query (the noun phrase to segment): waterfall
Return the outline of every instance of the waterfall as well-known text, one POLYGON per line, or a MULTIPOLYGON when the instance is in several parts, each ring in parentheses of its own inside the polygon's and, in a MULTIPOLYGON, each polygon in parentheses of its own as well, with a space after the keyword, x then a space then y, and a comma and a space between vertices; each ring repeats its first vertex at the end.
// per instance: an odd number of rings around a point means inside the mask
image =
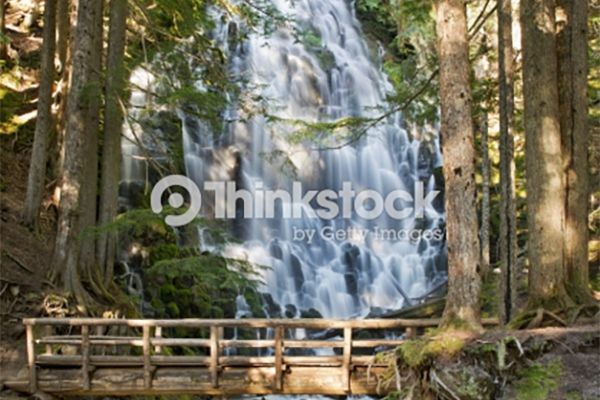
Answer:
MULTIPOLYGON (((224 132, 213 132, 210 125, 193 114, 179 111, 182 124, 186 175, 201 188, 206 181, 235 182, 238 188, 250 191, 256 203, 264 201, 264 189, 294 191, 294 183, 301 183, 304 192, 311 190, 340 192, 349 184, 355 191, 372 190, 384 197, 396 190, 403 190, 416 198, 442 189, 443 185, 434 172, 442 163, 435 127, 407 127, 400 112, 389 115, 379 123, 370 125, 357 140, 350 140, 339 132, 324 134, 324 143, 298 139, 299 120, 305 124, 340 121, 345 118, 376 118, 390 108, 385 98, 393 89, 381 67, 382 48, 368 48, 351 3, 343 0, 272 0, 274 8, 287 18, 270 33, 247 30, 241 22, 224 15, 215 15, 216 26, 212 38, 229 59, 229 74, 239 80, 239 94, 224 112, 224 132), (247 99, 261 99, 260 112, 254 112, 260 107, 247 99)), ((385 213, 369 220, 352 208, 350 215, 340 214, 334 218, 321 218, 303 205, 305 214, 284 219, 283 212, 299 205, 284 197, 274 202, 277 206, 274 218, 235 218, 229 226, 239 241, 216 248, 208 233, 200 229, 202 250, 220 251, 225 257, 243 259, 265 267, 258 270, 265 284, 259 289, 264 293, 265 311, 269 317, 297 317, 319 315, 326 318, 358 318, 406 307, 446 280, 446 259, 442 195, 433 200, 434 210, 400 219, 385 213), (315 231, 311 239, 298 233, 315 231)), ((133 130, 126 127, 124 146, 125 181, 137 181, 144 172, 132 159, 136 157, 133 130)), ((204 190, 202 211, 208 215, 219 206, 214 195, 204 190)), ((135 104, 145 101, 134 91, 131 97, 135 104)), ((248 315, 245 303, 238 299, 241 314, 248 315)), ((150 79, 141 73, 132 78, 142 81, 150 79)), ((238 212, 242 212, 245 204, 238 202, 238 212)), ((402 198, 401 207, 409 206, 402 198)))
MULTIPOLYGON (((400 113, 395 113, 371 128, 355 143, 329 150, 317 149, 307 141, 288 141, 295 128, 285 121, 300 120, 313 123, 338 120, 345 117, 376 117, 387 108, 386 95, 393 89, 370 53, 351 5, 344 0, 300 1, 273 0, 273 5, 289 19, 270 34, 251 32, 246 40, 237 41, 230 37, 244 28, 235 21, 222 21, 215 30, 214 38, 229 56, 231 75, 245 78, 241 92, 266 99, 266 113, 279 117, 275 120, 259 115, 250 115, 237 103, 226 111, 228 123, 224 132, 215 139, 205 123, 190 115, 183 115, 186 174, 200 186, 204 180, 235 180, 239 187, 254 193, 254 199, 261 199, 261 188, 291 190, 292 181, 300 181, 306 190, 341 190, 344 182, 350 182, 355 189, 371 189, 384 195, 396 189, 413 192, 415 182, 422 182, 427 192, 443 184, 435 181, 433 171, 442 162, 437 140, 416 130, 408 132, 400 113), (295 173, 282 173, 281 163, 268 158, 274 152, 283 153, 295 173), (304 31, 311 36, 310 44, 301 38, 304 31)), ((445 279, 445 254, 443 238, 423 237, 389 239, 376 237, 381 230, 405 231, 444 229, 443 205, 438 201, 436 213, 429 213, 423 218, 394 219, 385 214, 374 220, 366 220, 353 213, 351 217, 326 220, 305 215, 300 218, 256 218, 235 220, 235 231, 244 244, 228 244, 224 250, 225 256, 244 259, 270 268, 261 271, 268 300, 283 316, 298 317, 309 310, 315 310, 324 317, 363 317, 370 313, 402 308, 445 279), (312 240, 299 240, 293 234, 302 229, 318 232, 312 240), (342 239, 319 233, 339 231, 351 233, 342 239)))

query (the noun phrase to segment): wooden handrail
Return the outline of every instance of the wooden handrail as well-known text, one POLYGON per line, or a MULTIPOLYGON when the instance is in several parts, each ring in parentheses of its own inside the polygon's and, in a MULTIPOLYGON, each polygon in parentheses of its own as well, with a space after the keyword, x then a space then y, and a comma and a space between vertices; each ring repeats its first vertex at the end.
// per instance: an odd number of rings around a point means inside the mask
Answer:
MULTIPOLYGON (((23 320, 23 325, 79 326, 83 325, 94 326, 115 326, 142 327, 146 326, 168 328, 172 327, 203 328, 209 328, 213 326, 237 328, 273 328, 279 326, 286 328, 327 329, 342 329, 348 327, 355 329, 395 329, 412 327, 416 328, 437 327, 442 320, 438 318, 428 319, 374 319, 354 320, 332 319, 154 319, 116 319, 94 318, 27 318, 23 320)), ((498 318, 485 318, 481 320, 483 325, 498 325, 498 318)))
MULTIPOLYGON (((400 345, 407 339, 415 337, 422 329, 439 325, 440 319, 368 319, 364 320, 290 319, 182 319, 176 320, 73 318, 29 318, 25 320, 30 391, 35 392, 38 388, 38 366, 46 368, 72 366, 81 370, 81 390, 85 392, 93 389, 95 368, 124 367, 141 369, 143 373, 143 390, 148 391, 152 389, 156 369, 164 367, 187 367, 202 368, 209 373, 211 388, 221 390, 220 374, 228 368, 273 368, 272 393, 283 393, 288 368, 300 366, 308 367, 335 368, 341 373, 341 385, 345 393, 352 393, 352 369, 374 361, 374 357, 354 352, 357 348, 372 352, 380 348, 388 348, 400 345), (223 328, 271 329, 273 337, 261 339, 223 339, 223 328), (286 334, 293 329, 318 330, 341 330, 341 335, 330 340, 315 338, 293 339, 286 334), (208 328, 210 337, 164 337, 164 328, 208 328), (403 337, 394 339, 358 338, 359 332, 371 330, 397 330, 405 332, 403 337), (166 347, 191 347, 204 348, 204 354, 189 356, 168 355, 162 350, 166 347), (120 355, 99 355, 94 349, 104 349, 111 346, 126 346, 141 349, 141 357, 139 351, 120 355), (270 353, 257 356, 231 355, 223 349, 271 349, 270 353), (330 355, 300 355, 286 352, 286 349, 313 349, 330 348, 330 355), (53 354, 53 345, 69 345, 80 349, 79 355, 65 355, 53 354), (105 335, 110 326, 130 328, 126 336, 105 335), (60 334, 61 331, 72 331, 61 327, 80 328, 80 335, 60 334)), ((498 324, 497 319, 483 319, 485 325, 498 324)))

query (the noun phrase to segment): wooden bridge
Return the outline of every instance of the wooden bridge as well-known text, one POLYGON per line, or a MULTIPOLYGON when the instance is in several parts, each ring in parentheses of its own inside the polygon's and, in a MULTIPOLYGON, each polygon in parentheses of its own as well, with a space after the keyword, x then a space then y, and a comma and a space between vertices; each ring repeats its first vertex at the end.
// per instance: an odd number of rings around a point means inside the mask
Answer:
MULTIPOLYGON (((375 356, 376 352, 401 345, 403 341, 439 324, 438 319, 378 319, 356 320, 292 319, 261 319, 205 320, 201 319, 155 320, 71 318, 62 319, 38 318, 25 319, 29 381, 23 383, 30 392, 44 392, 61 396, 79 395, 149 395, 190 394, 224 396, 246 394, 308 394, 341 395, 353 394, 384 395, 394 388, 380 384, 388 365, 375 356)), ((485 324, 494 324, 494 320, 486 320, 485 324)))

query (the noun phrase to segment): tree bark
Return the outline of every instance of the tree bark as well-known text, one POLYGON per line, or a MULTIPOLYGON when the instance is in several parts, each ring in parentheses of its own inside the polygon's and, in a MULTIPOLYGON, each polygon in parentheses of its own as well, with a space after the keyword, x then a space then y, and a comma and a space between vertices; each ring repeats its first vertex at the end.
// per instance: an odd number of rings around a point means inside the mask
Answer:
POLYGON ((94 3, 94 27, 93 46, 90 63, 90 78, 88 88, 90 99, 86 124, 87 128, 85 133, 84 152, 83 176, 80 221, 82 231, 80 263, 81 269, 86 271, 87 278, 94 283, 98 275, 95 267, 95 236, 89 231, 95 227, 97 217, 98 171, 98 140, 100 132, 100 112, 102 104, 101 98, 103 83, 103 73, 102 69, 103 63, 103 0, 99 0, 94 3))
POLYGON ((499 216, 500 220, 499 251, 501 276, 500 285, 499 311, 501 320, 506 323, 512 316, 516 306, 517 270, 517 234, 515 198, 515 173, 513 127, 514 107, 514 74, 512 24, 512 11, 511 0, 497 0, 498 26, 498 51, 499 93, 500 154, 500 185, 501 189, 500 210, 499 216))
MULTIPOLYGON (((72 51, 74 26, 76 25, 76 0, 57 0, 57 28, 56 32, 57 40, 57 59, 60 77, 58 81, 56 101, 57 107, 56 135, 55 137, 56 143, 55 147, 56 151, 51 159, 53 163, 53 175, 60 178, 64 164, 65 153, 64 148, 65 144, 68 94, 72 68, 72 51)), ((60 184, 54 188, 53 199, 57 205, 60 201, 60 184)))
POLYGON ((62 74, 67 68, 69 52, 69 45, 71 37, 71 29, 72 25, 71 20, 71 4, 73 0, 56 0, 57 16, 56 37, 57 55, 57 59, 60 73, 62 74))
POLYGON ((87 299, 87 295, 81 284, 78 266, 80 249, 79 239, 81 228, 79 220, 82 211, 82 182, 84 178, 84 156, 85 144, 90 112, 92 104, 89 91, 89 83, 92 78, 92 66, 94 47, 94 35, 96 31, 96 19, 95 11, 100 0, 81 0, 78 5, 77 20, 74 41, 72 71, 67 112, 67 121, 65 143, 65 157, 61 183, 61 196, 59 208, 59 215, 53 261, 53 267, 55 276, 68 292, 73 293, 79 301, 85 304, 87 299))
POLYGON ((587 52, 587 0, 558 0, 557 19, 558 85, 564 171, 566 179, 565 216, 565 232, 564 237, 567 290, 572 299, 580 303, 592 300, 589 288, 588 243, 589 184, 588 151, 589 146, 588 125, 587 75, 588 71, 587 52))
POLYGON ((40 82, 37 109, 37 120, 35 129, 33 146, 29 170, 24 215, 24 222, 31 227, 37 227, 40 208, 45 190, 46 166, 49 140, 53 127, 52 104, 52 92, 55 75, 54 61, 55 47, 56 3, 52 1, 45 2, 43 37, 40 72, 40 82))
POLYGON ((555 0, 521 0, 521 22, 522 26, 524 114, 526 141, 526 170, 527 180, 529 284, 530 307, 542 306, 552 309, 570 304, 564 285, 564 248, 563 243, 564 227, 565 181, 563 173, 557 78, 555 14, 555 0))
POLYGON ((479 274, 480 266, 477 213, 475 187, 475 159, 471 93, 469 75, 468 42, 465 0, 438 0, 436 14, 440 76, 441 120, 442 150, 444 155, 445 201, 447 228, 448 258, 448 294, 442 325, 446 327, 455 326, 470 329, 481 330, 479 301, 481 283, 479 274))
MULTIPOLYGON (((126 39, 126 23, 128 11, 127 0, 112 0, 110 7, 110 23, 107 66, 105 92, 104 137, 102 152, 102 161, 100 191, 99 225, 103 226, 113 221, 117 213, 121 158, 121 136, 123 120, 123 116, 120 99, 125 87, 125 80, 124 55, 126 39)), ((106 286, 112 280, 116 241, 115 233, 103 233, 98 237, 97 246, 97 264, 104 269, 104 281, 106 286)))
POLYGON ((489 131, 488 122, 488 116, 487 109, 482 111, 479 124, 479 128, 481 135, 481 146, 482 162, 481 166, 482 182, 481 216, 480 237, 481 276, 484 280, 490 270, 490 176, 491 166, 489 154, 489 144, 488 135, 489 131))
MULTIPOLYGON (((4 38, 5 32, 5 19, 6 7, 4 3, 4 1, 0 1, 0 36, 3 40, 4 38)), ((5 41, 0 39, 0 60, 7 60, 7 45, 5 41)))

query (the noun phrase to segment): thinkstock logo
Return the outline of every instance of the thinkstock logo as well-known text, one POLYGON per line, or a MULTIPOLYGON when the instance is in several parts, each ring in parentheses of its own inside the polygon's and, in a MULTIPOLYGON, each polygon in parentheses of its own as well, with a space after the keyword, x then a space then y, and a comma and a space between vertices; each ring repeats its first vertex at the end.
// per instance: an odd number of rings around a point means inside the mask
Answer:
POLYGON ((375 220, 385 212, 391 219, 424 218, 426 214, 437 215, 431 203, 440 192, 434 190, 426 193, 422 182, 416 182, 414 188, 414 196, 409 192, 402 190, 394 190, 384 196, 375 190, 354 190, 351 182, 344 182, 340 191, 328 189, 303 191, 302 182, 292 182, 291 191, 280 189, 273 190, 265 188, 263 182, 254 182, 254 190, 238 189, 235 182, 205 181, 202 190, 190 179, 181 175, 173 175, 162 178, 154 187, 151 194, 151 207, 154 213, 161 213, 163 209, 162 199, 165 192, 170 191, 167 202, 174 210, 183 207, 185 202, 183 195, 169 189, 179 187, 187 191, 189 208, 183 214, 166 216, 165 221, 169 226, 178 227, 188 224, 196 218, 202 206, 202 191, 214 193, 214 219, 253 218, 318 218, 326 220, 333 220, 339 217, 350 218, 355 215, 366 220, 375 220), (237 209, 240 200, 244 205, 241 216, 237 209))

